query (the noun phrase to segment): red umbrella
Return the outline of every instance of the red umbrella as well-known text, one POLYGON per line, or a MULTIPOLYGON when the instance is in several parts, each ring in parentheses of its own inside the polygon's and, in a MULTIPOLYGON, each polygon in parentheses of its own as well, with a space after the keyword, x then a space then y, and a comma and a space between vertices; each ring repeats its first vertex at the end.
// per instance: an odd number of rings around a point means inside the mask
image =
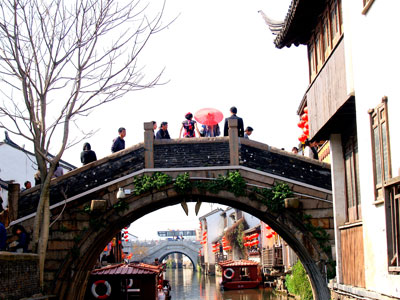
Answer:
POLYGON ((223 113, 218 110, 213 108, 204 108, 197 111, 194 116, 195 120, 201 124, 206 125, 215 125, 222 121, 223 117, 223 113))

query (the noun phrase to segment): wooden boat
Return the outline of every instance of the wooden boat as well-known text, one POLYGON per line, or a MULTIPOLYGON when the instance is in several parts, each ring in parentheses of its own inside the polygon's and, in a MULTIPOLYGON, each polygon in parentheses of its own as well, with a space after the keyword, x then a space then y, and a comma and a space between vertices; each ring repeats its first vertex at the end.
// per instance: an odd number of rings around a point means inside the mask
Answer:
POLYGON ((245 260, 228 260, 218 263, 222 271, 222 280, 220 284, 221 288, 225 290, 242 289, 246 289, 257 288, 260 284, 262 280, 261 269, 258 263, 253 261, 245 260))
POLYGON ((170 286, 169 281, 163 278, 163 265, 152 265, 141 263, 131 263, 129 264, 116 264, 93 270, 90 275, 85 296, 85 300, 98 299, 141 299, 166 300, 170 299, 170 286))

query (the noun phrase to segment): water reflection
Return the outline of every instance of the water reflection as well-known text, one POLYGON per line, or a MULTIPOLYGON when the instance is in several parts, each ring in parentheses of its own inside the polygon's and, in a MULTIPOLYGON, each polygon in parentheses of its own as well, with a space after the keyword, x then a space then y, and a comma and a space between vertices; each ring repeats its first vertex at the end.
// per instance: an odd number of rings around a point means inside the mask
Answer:
POLYGON ((172 287, 172 300, 253 300, 286 300, 288 297, 281 295, 277 295, 272 291, 268 289, 248 289, 244 290, 222 291, 219 288, 219 283, 222 277, 216 276, 205 276, 199 272, 193 272, 193 270, 187 269, 168 269, 165 275, 166 279, 170 280, 172 287))

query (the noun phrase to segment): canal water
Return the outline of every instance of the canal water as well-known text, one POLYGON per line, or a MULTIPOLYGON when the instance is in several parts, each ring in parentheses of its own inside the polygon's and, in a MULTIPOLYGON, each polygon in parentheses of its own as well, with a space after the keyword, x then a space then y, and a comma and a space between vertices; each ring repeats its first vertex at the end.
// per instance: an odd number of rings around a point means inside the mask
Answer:
POLYGON ((286 300, 288 297, 281 295, 277 295, 270 289, 258 288, 260 289, 251 289, 228 291, 221 291, 219 287, 219 283, 221 280, 221 276, 205 276, 199 272, 195 272, 190 269, 166 269, 165 278, 170 281, 172 288, 171 292, 172 300, 266 300, 264 299, 273 300, 286 300))

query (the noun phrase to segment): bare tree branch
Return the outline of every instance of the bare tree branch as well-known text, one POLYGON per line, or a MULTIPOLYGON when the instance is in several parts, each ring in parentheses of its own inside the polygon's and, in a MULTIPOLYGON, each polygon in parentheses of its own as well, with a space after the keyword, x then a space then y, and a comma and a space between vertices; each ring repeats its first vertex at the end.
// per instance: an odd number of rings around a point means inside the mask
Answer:
POLYGON ((165 3, 155 15, 150 17, 146 15, 147 5, 143 5, 139 0, 127 1, 121 0, 4 0, 0 2, 0 76, 2 103, 0 110, 0 127, 25 138, 33 143, 35 155, 42 181, 41 194, 34 224, 33 242, 39 254, 41 270, 41 282, 43 283, 43 266, 47 245, 49 221, 49 191, 50 181, 55 169, 65 150, 85 138, 92 135, 93 130, 71 140, 69 136, 70 126, 81 116, 90 114, 95 108, 118 99, 130 92, 158 86, 163 70, 147 81, 144 75, 144 69, 138 66, 138 58, 151 37, 163 29, 162 19, 165 3), (54 157, 49 156, 49 150, 54 149, 55 140, 59 143, 54 157))

